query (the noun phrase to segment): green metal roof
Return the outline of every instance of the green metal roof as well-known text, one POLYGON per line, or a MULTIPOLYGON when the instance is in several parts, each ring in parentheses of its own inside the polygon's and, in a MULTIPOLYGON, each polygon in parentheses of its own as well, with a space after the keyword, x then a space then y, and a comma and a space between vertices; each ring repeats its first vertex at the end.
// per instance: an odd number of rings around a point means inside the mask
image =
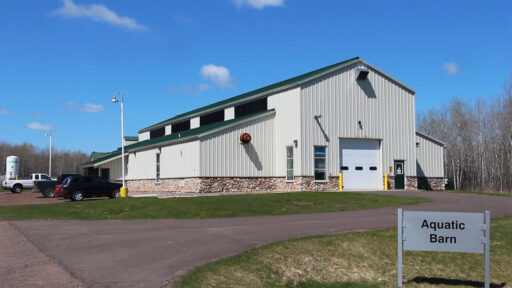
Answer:
POLYGON ((124 137, 125 141, 138 141, 138 136, 126 136, 124 137))
MULTIPOLYGON (((189 138, 196 137, 206 133, 212 132, 230 125, 239 123, 264 115, 273 113, 275 109, 271 109, 250 115, 245 116, 225 121, 218 122, 181 132, 174 133, 160 137, 139 142, 128 145, 125 146, 125 153, 133 150, 157 144, 179 140, 186 140, 189 138)), ((110 152, 103 156, 92 161, 87 162, 82 164, 81 166, 86 166, 93 165, 97 163, 105 161, 121 155, 121 148, 118 148, 117 150, 110 152)))
POLYGON ((178 115, 158 123, 142 129, 138 131, 140 133, 181 121, 190 116, 196 114, 209 110, 222 107, 234 102, 235 102, 274 90, 305 81, 320 75, 331 70, 336 69, 349 64, 349 63, 361 59, 358 57, 350 59, 331 65, 300 75, 280 82, 276 83, 227 99, 178 115))
MULTIPOLYGON (((104 155, 95 159, 93 157, 93 160, 82 164, 79 166, 86 166, 93 165, 97 163, 102 162, 104 161, 115 157, 121 155, 121 148, 119 148, 116 150, 111 152, 103 153, 104 155)), ((126 145, 125 148, 127 147, 126 145)))
POLYGON ((95 152, 94 150, 91 154, 91 159, 94 160, 98 158, 103 157, 105 155, 111 153, 109 152, 95 152))

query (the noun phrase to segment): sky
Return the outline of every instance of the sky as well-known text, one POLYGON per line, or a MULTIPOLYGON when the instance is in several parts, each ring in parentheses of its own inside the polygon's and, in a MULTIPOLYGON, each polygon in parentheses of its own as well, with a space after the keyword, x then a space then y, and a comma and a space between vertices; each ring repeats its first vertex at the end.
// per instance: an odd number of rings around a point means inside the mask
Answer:
POLYGON ((53 136, 53 147, 60 150, 103 151, 112 151, 121 145, 120 104, 111 103, 112 95, 124 94, 125 136, 136 136, 138 130, 182 113, 335 63, 355 57, 360 57, 415 90, 416 111, 440 109, 454 97, 473 101, 478 98, 488 99, 502 93, 504 83, 512 76, 512 1, 418 1, 365 1, 233 0, 148 1, 128 0, 0 0, 0 118, 2 129, 0 141, 13 144, 30 143, 42 149, 48 148, 49 139, 43 135, 50 130, 53 136))

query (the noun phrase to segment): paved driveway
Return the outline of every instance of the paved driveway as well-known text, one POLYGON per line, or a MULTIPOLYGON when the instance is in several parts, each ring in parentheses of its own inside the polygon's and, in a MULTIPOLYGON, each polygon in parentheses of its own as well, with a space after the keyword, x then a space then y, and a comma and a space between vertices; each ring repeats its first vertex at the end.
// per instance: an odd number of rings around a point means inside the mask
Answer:
POLYGON ((52 198, 46 198, 40 193, 32 193, 31 190, 25 190, 21 193, 13 193, 6 191, 0 192, 0 206, 11 206, 20 205, 43 204, 52 204, 65 202, 70 201, 63 198, 58 197, 52 198))
MULTIPOLYGON (((62 266, 75 277, 94 287, 160 287, 168 284, 193 267, 255 247, 276 241, 299 237, 359 230, 377 229, 396 226, 396 207, 368 210, 302 215, 255 217, 195 220, 146 220, 124 221, 14 221, 9 223, 21 232, 39 250, 62 266)), ((499 197, 431 192, 403 192, 377 192, 381 194, 428 197, 433 202, 406 207, 410 210, 477 212, 490 209, 493 217, 512 215, 512 197, 499 197)))

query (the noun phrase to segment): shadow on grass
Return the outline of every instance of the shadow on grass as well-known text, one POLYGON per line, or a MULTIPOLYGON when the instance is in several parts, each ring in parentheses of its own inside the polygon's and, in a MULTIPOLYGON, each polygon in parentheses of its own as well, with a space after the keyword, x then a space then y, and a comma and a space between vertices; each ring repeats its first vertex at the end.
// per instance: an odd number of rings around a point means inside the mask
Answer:
MULTIPOLYGON (((480 287, 484 287, 484 282, 468 280, 452 279, 433 277, 428 277, 420 276, 406 282, 408 283, 413 282, 418 284, 422 283, 426 283, 434 285, 444 285, 461 286, 480 287)), ((504 282, 500 284, 491 283, 490 286, 492 288, 501 288, 505 287, 506 283, 504 282)))

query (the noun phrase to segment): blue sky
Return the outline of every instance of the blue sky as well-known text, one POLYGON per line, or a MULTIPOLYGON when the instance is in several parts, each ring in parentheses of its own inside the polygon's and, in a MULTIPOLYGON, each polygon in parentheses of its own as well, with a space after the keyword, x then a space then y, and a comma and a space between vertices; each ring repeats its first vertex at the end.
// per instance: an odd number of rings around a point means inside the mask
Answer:
POLYGON ((16 144, 27 142, 42 148, 48 147, 48 138, 44 137, 45 129, 53 129, 54 147, 59 149, 91 151, 110 151, 120 146, 120 106, 110 102, 114 92, 123 90, 125 97, 125 135, 137 135, 138 130, 181 113, 350 58, 359 56, 417 91, 416 98, 417 111, 440 108, 454 96, 465 99, 488 98, 501 93, 503 85, 512 73, 512 1, 351 1, 237 0, 148 1, 126 0, 74 0, 8 1, 0 1, 0 118, 2 130, 0 141, 16 144))

